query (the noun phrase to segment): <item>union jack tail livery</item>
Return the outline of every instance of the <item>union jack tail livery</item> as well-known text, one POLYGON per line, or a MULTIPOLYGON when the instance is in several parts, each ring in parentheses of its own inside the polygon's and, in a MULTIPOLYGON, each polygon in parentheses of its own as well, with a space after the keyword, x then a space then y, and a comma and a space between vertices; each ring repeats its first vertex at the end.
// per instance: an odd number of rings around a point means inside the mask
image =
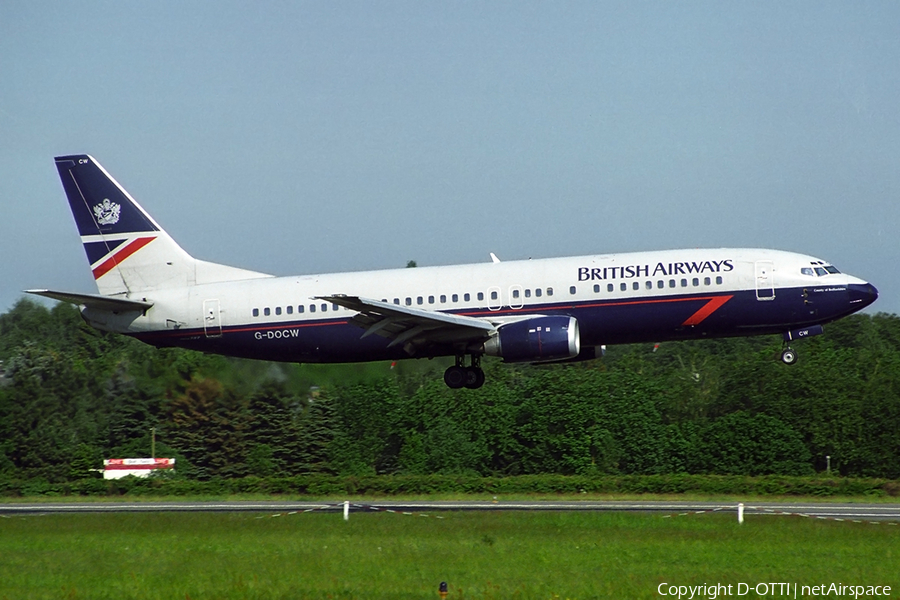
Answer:
POLYGON ((131 293, 139 293, 167 287, 186 286, 192 280, 193 260, 93 158, 85 155, 59 157, 55 159, 60 178, 71 208, 99 293, 105 296, 121 296, 131 293))
POLYGON ((60 178, 71 208, 99 293, 104 296, 120 297, 173 288, 183 288, 203 280, 229 281, 266 276, 259 274, 196 260, 183 250, 100 164, 89 155, 58 156, 55 160, 60 178))

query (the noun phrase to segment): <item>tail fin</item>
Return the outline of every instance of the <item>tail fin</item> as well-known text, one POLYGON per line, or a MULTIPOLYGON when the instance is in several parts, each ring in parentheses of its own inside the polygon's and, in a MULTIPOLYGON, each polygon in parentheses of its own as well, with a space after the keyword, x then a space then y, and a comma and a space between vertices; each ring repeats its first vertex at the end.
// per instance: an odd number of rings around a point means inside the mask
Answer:
POLYGON ((196 260, 181 248, 98 162, 89 155, 73 155, 54 158, 99 291, 104 296, 121 295, 189 285, 213 281, 225 281, 268 276, 261 274, 196 260))

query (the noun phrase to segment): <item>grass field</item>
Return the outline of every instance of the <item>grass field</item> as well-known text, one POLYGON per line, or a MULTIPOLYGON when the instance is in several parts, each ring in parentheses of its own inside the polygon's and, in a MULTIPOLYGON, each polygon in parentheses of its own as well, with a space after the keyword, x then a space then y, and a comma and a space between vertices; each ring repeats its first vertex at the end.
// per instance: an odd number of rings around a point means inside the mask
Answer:
MULTIPOLYGON (((733 514, 712 513, 666 518, 658 514, 510 512, 497 513, 453 512, 439 518, 385 513, 354 513, 346 523, 339 514, 307 513, 276 517, 237 513, 100 514, 29 516, 0 519, 0 599, 37 599, 397 599, 438 598, 438 583, 449 582, 449 599, 520 599, 659 598, 658 585, 732 584, 735 598, 737 583, 782 582, 810 585, 837 583, 892 586, 891 598, 900 597, 900 526, 816 520, 781 516, 751 516, 739 526, 733 514)), ((743 598, 757 597, 752 591, 743 598)))

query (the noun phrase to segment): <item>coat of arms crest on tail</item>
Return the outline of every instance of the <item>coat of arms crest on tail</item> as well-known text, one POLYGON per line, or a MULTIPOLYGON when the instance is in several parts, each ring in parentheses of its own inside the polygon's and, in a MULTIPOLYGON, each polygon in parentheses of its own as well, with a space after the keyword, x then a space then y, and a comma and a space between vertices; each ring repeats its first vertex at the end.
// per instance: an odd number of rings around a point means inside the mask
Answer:
POLYGON ((108 199, 104 199, 100 204, 94 206, 93 211, 96 217, 98 225, 111 225, 118 222, 121 208, 119 204, 112 202, 108 199))

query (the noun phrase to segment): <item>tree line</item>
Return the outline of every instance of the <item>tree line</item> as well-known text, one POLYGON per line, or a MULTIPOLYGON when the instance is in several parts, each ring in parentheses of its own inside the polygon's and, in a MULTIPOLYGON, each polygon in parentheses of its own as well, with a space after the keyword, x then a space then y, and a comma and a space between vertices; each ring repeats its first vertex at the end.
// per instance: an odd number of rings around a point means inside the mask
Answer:
POLYGON ((843 476, 900 478, 900 318, 893 314, 855 315, 826 327, 826 334, 797 345, 801 360, 790 368, 775 360, 782 343, 775 336, 612 347, 603 359, 581 363, 533 366, 484 361, 489 383, 479 390, 449 390, 441 380, 443 361, 402 361, 397 364, 299 366, 224 358, 176 349, 155 349, 126 337, 99 332, 83 324, 75 308, 62 304, 50 308, 24 299, 0 318, 0 478, 65 482, 87 478, 104 458, 149 456, 151 428, 156 429, 156 455, 177 458, 178 477, 196 480, 249 476, 286 477, 308 474, 352 476, 437 474, 491 477, 543 474, 574 475, 718 474, 723 475, 812 475, 828 468, 843 476))

